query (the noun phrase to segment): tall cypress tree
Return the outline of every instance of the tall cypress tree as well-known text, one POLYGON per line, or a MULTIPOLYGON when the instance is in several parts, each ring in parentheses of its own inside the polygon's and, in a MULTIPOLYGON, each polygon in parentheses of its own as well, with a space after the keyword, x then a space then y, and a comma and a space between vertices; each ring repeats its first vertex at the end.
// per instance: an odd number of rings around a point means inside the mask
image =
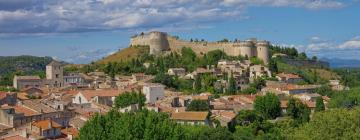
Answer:
POLYGON ((234 78, 233 79, 233 75, 231 72, 230 77, 228 83, 228 88, 226 92, 228 95, 232 95, 236 94, 237 90, 236 86, 236 82, 234 78))
POLYGON ((318 111, 316 112, 321 111, 325 110, 325 106, 322 98, 320 97, 319 96, 316 100, 316 106, 315 111, 318 111))
POLYGON ((195 79, 194 84, 194 89, 196 93, 200 93, 202 87, 201 80, 201 76, 198 74, 195 79))

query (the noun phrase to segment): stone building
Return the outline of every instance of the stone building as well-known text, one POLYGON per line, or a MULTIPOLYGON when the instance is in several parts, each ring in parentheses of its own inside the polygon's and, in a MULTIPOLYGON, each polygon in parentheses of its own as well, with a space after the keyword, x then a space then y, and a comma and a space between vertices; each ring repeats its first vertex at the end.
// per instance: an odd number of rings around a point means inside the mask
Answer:
POLYGON ((168 35, 167 33, 155 31, 154 31, 144 34, 144 33, 132 37, 130 42, 130 46, 143 45, 149 46, 150 50, 150 54, 159 55, 166 51, 170 51, 180 52, 183 47, 187 47, 191 48, 194 52, 198 54, 203 54, 215 50, 220 50, 224 51, 227 55, 234 56, 238 56, 240 55, 250 57, 257 57, 262 60, 266 65, 269 61, 269 49, 270 43, 267 41, 259 41, 255 39, 251 39, 243 41, 229 42, 207 42, 205 41, 193 42, 182 40, 176 37, 168 35))
POLYGON ((156 101, 161 99, 164 98, 164 85, 158 84, 148 84, 143 86, 142 93, 145 95, 146 99, 146 103, 154 104, 156 101))
POLYGON ((42 86, 42 82, 43 82, 41 78, 38 76, 15 76, 13 80, 13 87, 19 90, 26 89, 24 88, 34 87, 38 88, 42 86))
POLYGON ((62 135, 61 132, 61 125, 49 119, 45 119, 47 120, 42 120, 31 123, 31 125, 30 130, 35 134, 38 136, 43 137, 49 139, 57 138, 58 137, 62 135))
POLYGON ((63 72, 63 68, 62 64, 56 61, 53 61, 47 65, 46 68, 46 84, 50 87, 64 87, 64 81, 63 72))
POLYGON ((93 80, 93 78, 85 74, 81 73, 69 73, 65 75, 64 76, 64 86, 69 87, 69 86, 72 87, 87 88, 91 87, 93 80))

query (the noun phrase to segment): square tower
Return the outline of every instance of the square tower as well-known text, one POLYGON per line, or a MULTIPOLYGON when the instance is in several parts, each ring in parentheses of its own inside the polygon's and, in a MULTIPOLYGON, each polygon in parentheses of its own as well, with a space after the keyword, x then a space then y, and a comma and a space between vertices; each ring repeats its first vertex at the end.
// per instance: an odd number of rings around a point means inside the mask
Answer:
POLYGON ((50 87, 62 87, 64 86, 63 73, 63 68, 62 64, 56 61, 53 61, 47 65, 46 68, 46 78, 50 87))

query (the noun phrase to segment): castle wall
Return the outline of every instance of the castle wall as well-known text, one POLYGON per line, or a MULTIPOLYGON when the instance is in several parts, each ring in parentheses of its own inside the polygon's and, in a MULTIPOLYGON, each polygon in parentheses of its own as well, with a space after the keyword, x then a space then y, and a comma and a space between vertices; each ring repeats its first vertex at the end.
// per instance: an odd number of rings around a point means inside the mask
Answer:
POLYGON ((156 55, 160 54, 165 51, 172 50, 170 51, 180 52, 182 47, 188 47, 192 49, 195 53, 200 54, 204 54, 210 51, 216 50, 220 50, 224 51, 227 55, 234 56, 239 56, 239 55, 251 57, 257 56, 259 59, 263 60, 266 65, 269 60, 269 56, 268 52, 269 42, 265 41, 247 40, 248 41, 234 42, 191 42, 183 40, 178 39, 172 36, 168 36, 166 33, 160 32, 150 32, 150 33, 142 35, 137 36, 132 38, 131 39, 130 45, 150 45, 150 54, 154 54, 156 55))

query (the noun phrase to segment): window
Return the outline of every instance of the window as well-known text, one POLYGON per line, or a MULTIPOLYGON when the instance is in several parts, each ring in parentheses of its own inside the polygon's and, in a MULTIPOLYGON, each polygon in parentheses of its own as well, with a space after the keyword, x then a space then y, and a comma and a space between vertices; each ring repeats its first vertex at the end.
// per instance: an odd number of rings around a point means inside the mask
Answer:
POLYGON ((59 78, 59 74, 56 74, 55 77, 58 78, 59 78))

